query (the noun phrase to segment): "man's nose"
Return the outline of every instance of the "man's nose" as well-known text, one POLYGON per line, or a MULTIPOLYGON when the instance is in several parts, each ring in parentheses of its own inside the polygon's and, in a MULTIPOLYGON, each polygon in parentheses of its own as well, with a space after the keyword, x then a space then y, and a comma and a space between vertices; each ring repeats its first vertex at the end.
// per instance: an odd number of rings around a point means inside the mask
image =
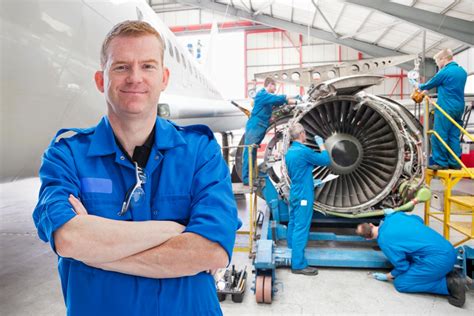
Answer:
POLYGON ((143 73, 140 67, 138 66, 135 66, 131 67, 127 77, 127 83, 138 83, 142 82, 143 78, 143 73))

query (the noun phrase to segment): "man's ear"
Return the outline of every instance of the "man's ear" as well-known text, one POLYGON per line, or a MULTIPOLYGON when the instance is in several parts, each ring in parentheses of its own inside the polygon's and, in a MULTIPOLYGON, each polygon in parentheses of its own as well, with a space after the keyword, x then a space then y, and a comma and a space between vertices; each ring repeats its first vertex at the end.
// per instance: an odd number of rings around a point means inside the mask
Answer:
POLYGON ((376 226, 371 223, 369 223, 370 227, 372 227, 372 228, 376 226))
POLYGON ((103 93, 104 91, 104 75, 103 71, 96 71, 94 78, 95 80, 96 86, 99 91, 103 93))
POLYGON ((169 80, 170 73, 168 68, 164 66, 163 71, 162 86, 162 90, 160 91, 164 91, 166 88, 168 84, 169 80))

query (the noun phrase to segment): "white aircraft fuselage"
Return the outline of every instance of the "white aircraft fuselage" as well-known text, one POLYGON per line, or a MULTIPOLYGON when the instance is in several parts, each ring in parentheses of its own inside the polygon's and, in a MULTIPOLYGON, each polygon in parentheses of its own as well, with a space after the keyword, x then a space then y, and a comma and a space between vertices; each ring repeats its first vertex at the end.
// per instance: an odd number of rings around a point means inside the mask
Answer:
POLYGON ((165 42, 164 64, 170 69, 169 85, 160 98, 160 108, 168 109, 168 118, 182 125, 195 124, 204 124, 219 132, 242 128, 247 119, 243 113, 222 97, 213 83, 203 74, 191 55, 178 43, 173 33, 159 19, 145 1, 134 0, 130 1, 114 0, 105 1, 77 0, 61 1, 39 0, 2 0, 0 5, 1 69, 1 131, 0 135, 1 153, 0 181, 4 182, 35 175, 40 165, 42 154, 57 131, 66 127, 87 127, 95 125, 106 112, 105 97, 98 91, 93 80, 95 71, 99 69, 99 54, 103 39, 114 24, 126 20, 145 20, 158 30, 165 42))

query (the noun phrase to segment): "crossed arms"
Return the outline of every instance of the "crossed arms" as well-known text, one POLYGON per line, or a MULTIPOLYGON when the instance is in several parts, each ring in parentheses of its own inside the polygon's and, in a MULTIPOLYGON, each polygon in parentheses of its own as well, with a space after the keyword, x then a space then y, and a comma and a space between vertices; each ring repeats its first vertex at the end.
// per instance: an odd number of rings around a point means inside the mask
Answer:
POLYGON ((42 183, 39 202, 33 214, 40 238, 45 241, 50 241, 53 247, 60 256, 72 258, 97 268, 151 278, 169 278, 194 275, 203 271, 214 270, 227 265, 231 254, 238 222, 236 208, 232 205, 233 201, 228 170, 222 159, 215 140, 205 142, 202 158, 194 175, 195 180, 192 184, 194 203, 190 220, 186 227, 170 221, 118 221, 88 214, 81 202, 70 195, 78 196, 81 185, 78 178, 73 156, 62 140, 48 150, 45 154, 40 172, 42 183), (204 177, 212 173, 215 177, 204 177))
POLYGON ((56 250, 60 256, 73 258, 94 267, 134 275, 153 278, 168 278, 192 275, 208 270, 214 270, 226 266, 228 262, 227 254, 220 245, 193 233, 182 233, 185 227, 172 221, 156 221, 130 222, 111 220, 87 214, 87 211, 79 200, 70 195, 69 201, 77 215, 56 231, 54 235, 56 250))

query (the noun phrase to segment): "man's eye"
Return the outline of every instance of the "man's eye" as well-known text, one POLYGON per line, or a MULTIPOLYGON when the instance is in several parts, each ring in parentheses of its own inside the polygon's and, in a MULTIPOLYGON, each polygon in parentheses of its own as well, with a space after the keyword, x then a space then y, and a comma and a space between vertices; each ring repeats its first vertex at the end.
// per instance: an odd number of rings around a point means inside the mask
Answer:
POLYGON ((127 70, 127 66, 123 65, 119 65, 121 66, 116 66, 114 69, 114 71, 123 71, 127 70))
POLYGON ((156 69, 156 66, 152 64, 144 64, 143 67, 145 69, 156 69))

